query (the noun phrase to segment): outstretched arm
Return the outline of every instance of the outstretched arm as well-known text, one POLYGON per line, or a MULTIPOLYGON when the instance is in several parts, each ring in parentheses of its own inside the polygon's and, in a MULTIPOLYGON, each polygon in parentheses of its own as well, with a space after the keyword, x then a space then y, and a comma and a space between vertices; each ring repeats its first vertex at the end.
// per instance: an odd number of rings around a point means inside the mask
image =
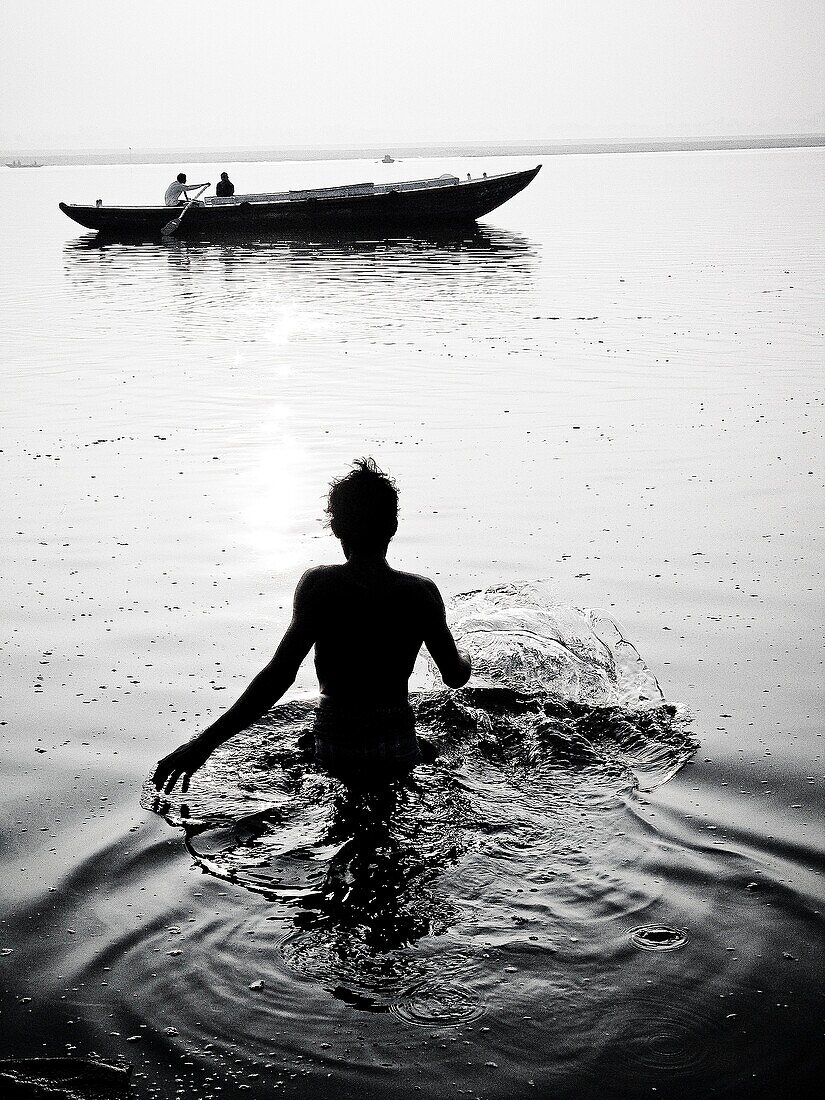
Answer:
POLYGON ((192 774, 203 765, 216 748, 266 713, 281 697, 294 681, 301 663, 314 643, 314 636, 304 607, 303 577, 296 590, 292 620, 271 661, 251 682, 236 702, 208 728, 183 745, 174 750, 159 762, 153 775, 153 781, 157 788, 170 792, 182 776, 181 790, 186 792, 192 774))
POLYGON ((444 604, 436 585, 429 581, 428 586, 435 606, 430 619, 430 625, 424 640, 426 646, 440 672, 445 684, 452 688, 459 688, 465 685, 470 678, 472 670, 471 660, 467 654, 459 650, 447 623, 444 604))

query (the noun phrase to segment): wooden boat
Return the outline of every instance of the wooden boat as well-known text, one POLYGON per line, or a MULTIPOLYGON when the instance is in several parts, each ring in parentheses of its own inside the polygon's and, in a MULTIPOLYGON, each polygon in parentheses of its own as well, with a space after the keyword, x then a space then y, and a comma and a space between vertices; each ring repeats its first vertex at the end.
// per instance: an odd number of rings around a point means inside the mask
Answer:
POLYGON ((274 232, 310 226, 345 230, 367 225, 416 227, 469 223, 495 209, 526 187, 540 170, 540 165, 528 170, 460 180, 454 175, 408 182, 379 184, 369 183, 267 194, 236 195, 226 198, 210 197, 183 207, 80 205, 60 203, 59 208, 70 218, 84 227, 112 235, 160 236, 172 219, 180 218, 177 235, 202 236, 214 232, 274 232))

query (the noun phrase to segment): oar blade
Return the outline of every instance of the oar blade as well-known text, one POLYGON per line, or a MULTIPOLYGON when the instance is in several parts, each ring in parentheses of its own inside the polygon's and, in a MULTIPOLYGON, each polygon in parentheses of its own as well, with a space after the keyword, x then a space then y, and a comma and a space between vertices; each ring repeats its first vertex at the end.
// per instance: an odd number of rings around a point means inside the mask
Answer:
POLYGON ((179 217, 171 220, 162 227, 161 231, 162 235, 166 236, 173 235, 178 228, 181 222, 181 218, 179 217))

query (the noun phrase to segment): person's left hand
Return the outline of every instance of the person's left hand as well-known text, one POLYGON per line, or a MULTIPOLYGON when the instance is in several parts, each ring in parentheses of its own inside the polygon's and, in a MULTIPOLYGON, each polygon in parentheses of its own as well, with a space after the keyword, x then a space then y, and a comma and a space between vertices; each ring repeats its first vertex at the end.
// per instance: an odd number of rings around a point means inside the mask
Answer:
POLYGON ((152 777, 152 781, 158 789, 170 793, 182 776, 181 793, 188 791, 190 777, 205 763, 214 750, 214 746, 208 745, 199 739, 195 739, 179 747, 160 760, 152 777))

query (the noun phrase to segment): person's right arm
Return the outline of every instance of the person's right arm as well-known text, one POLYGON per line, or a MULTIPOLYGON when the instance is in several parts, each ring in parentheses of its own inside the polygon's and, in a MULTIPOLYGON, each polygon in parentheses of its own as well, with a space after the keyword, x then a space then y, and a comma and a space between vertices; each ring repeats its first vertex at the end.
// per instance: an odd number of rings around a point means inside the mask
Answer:
POLYGON ((459 650, 447 623, 444 602, 436 585, 430 581, 425 581, 427 598, 430 603, 424 642, 437 667, 446 685, 451 688, 460 688, 469 681, 472 671, 471 660, 467 654, 459 650))

